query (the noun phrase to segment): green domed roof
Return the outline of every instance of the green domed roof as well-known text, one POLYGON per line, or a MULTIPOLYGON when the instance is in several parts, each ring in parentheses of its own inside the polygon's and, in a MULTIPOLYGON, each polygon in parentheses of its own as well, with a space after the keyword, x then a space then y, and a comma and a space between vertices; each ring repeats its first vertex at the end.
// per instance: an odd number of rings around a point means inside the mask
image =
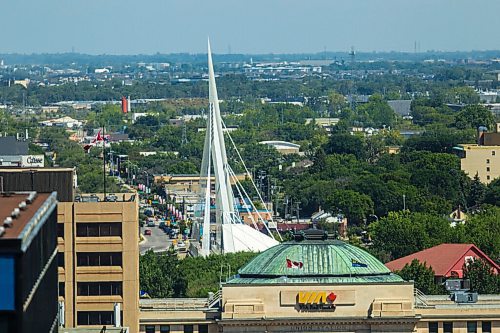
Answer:
POLYGON ((369 253, 355 246, 336 240, 305 240, 282 243, 263 252, 238 271, 239 275, 228 283, 278 283, 284 279, 288 282, 327 282, 338 283, 367 282, 398 282, 403 281, 400 277, 391 273, 385 265, 369 253))

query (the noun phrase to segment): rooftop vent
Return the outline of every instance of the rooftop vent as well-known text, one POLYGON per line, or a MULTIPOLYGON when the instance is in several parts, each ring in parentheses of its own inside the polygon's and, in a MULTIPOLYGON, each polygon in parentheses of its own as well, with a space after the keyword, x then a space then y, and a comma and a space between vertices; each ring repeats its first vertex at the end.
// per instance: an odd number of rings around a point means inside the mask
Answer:
POLYGON ((17 218, 20 214, 20 209, 18 208, 14 208, 14 209, 11 213, 11 217, 13 218, 17 218))
POLYGON ((26 201, 22 201, 19 205, 20 206, 18 206, 20 210, 26 210, 27 206, 27 205, 26 201))
POLYGON ((12 217, 8 217, 4 219, 3 224, 4 227, 8 227, 12 226, 13 221, 12 217))
POLYGON ((30 192, 30 193, 27 198, 26 201, 27 204, 32 204, 35 199, 37 195, 37 192, 30 192))
POLYGON ((5 232, 5 228, 1 226, 0 227, 0 237, 2 237, 5 232))
POLYGON ((315 229, 309 229, 297 233, 293 236, 296 236, 294 237, 296 241, 309 240, 324 240, 328 239, 328 234, 326 231, 315 229))

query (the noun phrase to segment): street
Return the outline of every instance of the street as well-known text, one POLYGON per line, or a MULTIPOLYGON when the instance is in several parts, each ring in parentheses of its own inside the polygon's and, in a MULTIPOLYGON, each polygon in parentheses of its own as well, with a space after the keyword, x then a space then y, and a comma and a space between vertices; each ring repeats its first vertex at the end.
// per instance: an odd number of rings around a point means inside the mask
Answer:
POLYGON ((173 240, 169 238, 167 234, 161 229, 157 225, 153 227, 141 227, 141 233, 146 240, 140 243, 140 254, 142 255, 151 248, 154 252, 162 252, 167 250, 170 246, 173 240), (147 229, 151 230, 151 235, 144 235, 144 231, 147 229))

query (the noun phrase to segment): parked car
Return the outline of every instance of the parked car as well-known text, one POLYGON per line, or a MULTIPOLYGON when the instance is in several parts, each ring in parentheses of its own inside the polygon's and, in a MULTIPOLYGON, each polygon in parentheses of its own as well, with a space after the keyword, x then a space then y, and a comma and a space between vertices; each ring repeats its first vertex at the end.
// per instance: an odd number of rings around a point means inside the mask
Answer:
POLYGON ((150 229, 146 229, 144 232, 144 235, 151 235, 152 233, 150 229))

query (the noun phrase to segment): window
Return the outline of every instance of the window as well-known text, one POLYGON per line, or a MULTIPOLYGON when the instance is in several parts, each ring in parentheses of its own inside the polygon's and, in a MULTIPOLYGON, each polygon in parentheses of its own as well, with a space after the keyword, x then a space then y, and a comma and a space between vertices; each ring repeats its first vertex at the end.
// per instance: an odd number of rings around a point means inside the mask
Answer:
POLYGON ((114 321, 114 315, 113 311, 77 311, 77 325, 112 325, 114 321))
POLYGON ((145 328, 145 333, 155 333, 155 325, 146 325, 145 328))
POLYGON ((58 223, 57 226, 57 237, 65 238, 64 237, 64 223, 58 223))
POLYGON ((58 262, 58 267, 62 267, 63 268, 65 267, 64 252, 58 252, 57 256, 58 262))
POLYGON ((122 282, 121 281, 117 282, 77 282, 77 296, 106 296, 115 295, 122 296, 122 282))
POLYGON ((160 333, 170 333, 170 326, 168 325, 160 325, 160 333))
POLYGON ((467 323, 467 333, 477 333, 477 322, 469 321, 467 323))
POLYGON ((184 325, 184 331, 182 332, 187 333, 192 333, 194 332, 194 328, 193 325, 184 325))
POLYGON ((453 333, 453 322, 443 322, 443 333, 453 333))
POLYGON ((77 237, 97 237, 118 236, 122 237, 122 224, 119 222, 115 222, 111 223, 77 223, 77 237))
POLYGON ((486 176, 487 180, 490 180, 490 175, 488 175, 486 176))
POLYGON ((208 333, 208 325, 206 324, 202 324, 204 325, 198 325, 198 332, 201 333, 208 333))
POLYGON ((486 170, 488 172, 490 172, 490 167, 487 167, 486 170))
POLYGON ((436 322, 429 322, 428 325, 428 332, 431 333, 438 333, 438 323, 436 322))
POLYGON ((58 295, 62 297, 66 296, 65 295, 65 282, 59 282, 58 285, 58 295))
POLYGON ((122 266, 122 252, 78 252, 77 255, 77 266, 122 266))
POLYGON ((487 159, 486 162, 486 164, 490 164, 490 159, 487 159))
POLYGON ((495 156, 496 152, 494 151, 492 151, 492 156, 495 156))
POLYGON ((491 330, 492 325, 490 321, 483 321, 482 324, 482 332, 485 333, 489 333, 493 332, 491 330))

